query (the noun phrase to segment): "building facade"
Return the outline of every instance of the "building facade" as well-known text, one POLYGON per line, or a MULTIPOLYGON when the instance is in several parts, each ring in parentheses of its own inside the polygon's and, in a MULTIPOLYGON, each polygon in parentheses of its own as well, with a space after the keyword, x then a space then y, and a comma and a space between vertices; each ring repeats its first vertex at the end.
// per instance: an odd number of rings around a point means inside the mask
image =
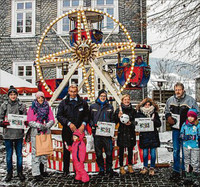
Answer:
MULTIPOLYGON (((43 32, 50 23, 52 21, 64 13, 80 6, 97 8, 112 15, 117 19, 125 26, 134 42, 146 44, 146 0, 0 0, 0 10, 1 14, 0 19, 0 69, 4 70, 36 85, 36 75, 34 66, 34 62, 36 55, 37 45, 43 32)), ((63 48, 63 43, 58 36, 61 36, 65 41, 69 40, 69 34, 70 26, 69 19, 66 18, 56 24, 55 28, 56 32, 53 32, 48 35, 49 38, 44 45, 43 53, 52 53, 54 49, 58 50, 63 48)), ((126 39, 121 29, 117 28, 114 32, 109 40, 112 42, 122 42, 126 39)), ((114 28, 114 25, 108 17, 102 21, 102 31, 105 36, 114 28)), ((56 76, 56 78, 62 78, 62 73, 60 67, 44 72, 46 77, 52 78, 56 76)), ((78 85, 82 79, 81 70, 77 72, 72 78, 78 85)), ((136 92, 136 98, 141 99, 141 90, 136 92)))

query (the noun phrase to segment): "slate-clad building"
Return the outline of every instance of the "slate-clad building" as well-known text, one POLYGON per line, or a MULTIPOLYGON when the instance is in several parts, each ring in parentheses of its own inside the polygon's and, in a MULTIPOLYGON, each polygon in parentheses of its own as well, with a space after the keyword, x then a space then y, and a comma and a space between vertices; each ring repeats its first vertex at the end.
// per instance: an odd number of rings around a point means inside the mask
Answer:
MULTIPOLYGON (((20 77, 34 84, 36 83, 35 69, 33 65, 36 55, 37 45, 43 32, 52 20, 66 12, 79 6, 90 6, 107 12, 119 20, 127 29, 131 36, 133 41, 137 43, 146 43, 146 0, 0 0, 0 69, 1 69, 20 77)), ((63 43, 58 36, 62 36, 66 41, 69 36, 69 31, 70 27, 68 17, 57 23, 55 27, 57 34, 52 32, 48 45, 49 46, 58 50, 63 47, 63 43)), ((110 41, 113 42, 123 42, 125 37, 121 29, 116 29, 110 41)), ((105 35, 113 29, 114 25, 109 19, 104 19, 102 26, 102 30, 105 35)), ((57 70, 46 72, 50 78, 52 74, 58 78, 62 78, 61 71, 58 66, 57 70)), ((81 71, 78 71, 78 75, 74 75, 73 80, 77 79, 78 85, 82 78, 81 71)), ((141 91, 136 91, 139 99, 141 98, 141 91)), ((51 52, 53 51, 48 51, 49 47, 45 47, 46 52, 51 52)))

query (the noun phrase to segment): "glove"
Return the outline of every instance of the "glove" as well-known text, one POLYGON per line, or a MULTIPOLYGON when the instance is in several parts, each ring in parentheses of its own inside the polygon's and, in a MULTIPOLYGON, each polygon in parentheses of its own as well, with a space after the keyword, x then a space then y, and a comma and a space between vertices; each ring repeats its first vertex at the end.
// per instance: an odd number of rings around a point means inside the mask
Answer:
POLYGON ((72 146, 68 146, 66 142, 64 142, 65 146, 65 147, 68 151, 72 151, 72 146))
POLYGON ((87 133, 88 132, 91 136, 92 132, 92 129, 88 123, 86 126, 87 133))
POLYGON ((28 121, 24 121, 24 125, 27 127, 29 124, 29 122, 28 121))
POLYGON ((6 121, 1 121, 0 123, 0 127, 6 128, 9 124, 10 126, 10 123, 6 121))
POLYGON ((195 140, 196 139, 196 135, 184 135, 183 140, 187 141, 190 140, 195 140))
POLYGON ((200 136, 198 136, 198 146, 200 149, 200 136))
POLYGON ((46 125, 40 124, 40 125, 39 129, 43 131, 46 131, 47 129, 46 125))
POLYGON ((176 120, 171 116, 169 116, 167 120, 167 121, 170 125, 174 125, 176 122, 176 120))

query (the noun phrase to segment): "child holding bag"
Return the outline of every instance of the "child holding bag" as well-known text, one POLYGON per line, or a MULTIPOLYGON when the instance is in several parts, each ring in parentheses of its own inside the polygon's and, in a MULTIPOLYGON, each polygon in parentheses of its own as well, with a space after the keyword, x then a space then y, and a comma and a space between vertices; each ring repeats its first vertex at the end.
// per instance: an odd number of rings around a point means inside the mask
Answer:
POLYGON ((67 146, 66 141, 65 144, 66 148, 68 151, 72 151, 72 159, 74 167, 76 174, 75 179, 78 180, 79 180, 85 183, 89 181, 89 177, 87 173, 84 168, 84 164, 86 152, 86 147, 84 142, 83 139, 85 135, 83 132, 82 135, 78 129, 73 133, 73 142, 72 146, 67 146))

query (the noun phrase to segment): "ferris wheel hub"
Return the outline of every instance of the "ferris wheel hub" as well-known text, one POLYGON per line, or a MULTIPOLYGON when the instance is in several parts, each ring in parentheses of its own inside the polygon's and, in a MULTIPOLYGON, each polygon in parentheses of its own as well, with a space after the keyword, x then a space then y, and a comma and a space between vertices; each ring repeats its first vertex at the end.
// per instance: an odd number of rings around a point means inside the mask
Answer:
POLYGON ((78 41, 75 43, 73 49, 72 47, 72 52, 73 60, 76 61, 84 62, 86 64, 91 61, 94 60, 97 55, 97 49, 96 44, 92 43, 91 40, 84 40, 82 41, 78 41))

